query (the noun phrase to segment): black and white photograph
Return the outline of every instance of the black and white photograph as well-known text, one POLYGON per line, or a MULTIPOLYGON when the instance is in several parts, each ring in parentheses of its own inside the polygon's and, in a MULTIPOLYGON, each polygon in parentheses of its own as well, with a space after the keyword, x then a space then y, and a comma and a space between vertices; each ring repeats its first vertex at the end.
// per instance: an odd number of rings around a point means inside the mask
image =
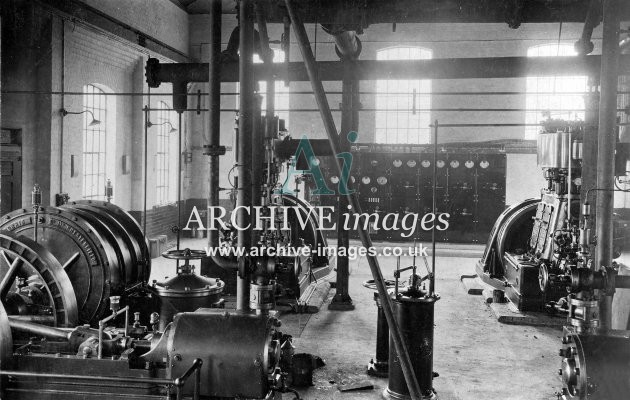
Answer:
POLYGON ((630 400, 630 0, 0 0, 0 400, 630 400))

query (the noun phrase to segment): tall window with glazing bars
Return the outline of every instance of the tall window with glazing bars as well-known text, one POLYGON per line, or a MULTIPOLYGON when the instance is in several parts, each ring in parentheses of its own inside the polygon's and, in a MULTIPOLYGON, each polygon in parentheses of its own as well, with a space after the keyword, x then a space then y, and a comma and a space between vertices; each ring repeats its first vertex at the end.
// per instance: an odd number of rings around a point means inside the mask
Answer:
MULTIPOLYGON (((538 124, 546 118, 573 120, 584 120, 585 112, 584 92, 587 88, 587 76, 531 76, 527 77, 526 120, 525 139, 535 139, 540 128, 538 124)), ((527 57, 572 56, 577 55, 572 44, 558 43, 531 46, 527 53, 527 57)))
POLYGON ((164 102, 159 102, 156 126, 158 128, 157 137, 156 166, 156 204, 161 205, 166 204, 172 201, 170 194, 170 180, 171 173, 170 169, 171 151, 171 132, 173 128, 171 117, 172 112, 169 106, 164 102))
POLYGON ((83 188, 82 190, 83 198, 90 199, 105 200, 106 168, 107 118, 107 100, 103 90, 91 84, 84 86, 84 111, 90 111, 83 114, 83 188), (92 124, 93 118, 102 122, 98 124, 92 124))
MULTIPOLYGON (((376 98, 375 143, 404 144, 424 144, 430 142, 431 100, 431 80, 376 80, 376 98)), ((377 60, 411 60, 432 59, 432 52, 429 48, 398 46, 377 50, 377 60)))

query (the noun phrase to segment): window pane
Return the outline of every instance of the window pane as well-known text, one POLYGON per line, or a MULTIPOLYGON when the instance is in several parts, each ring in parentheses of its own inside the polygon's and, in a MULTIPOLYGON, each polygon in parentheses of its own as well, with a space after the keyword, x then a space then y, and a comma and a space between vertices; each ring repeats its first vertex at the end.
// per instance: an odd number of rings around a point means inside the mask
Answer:
MULTIPOLYGON (((377 80, 376 85, 376 108, 375 135, 375 142, 380 143, 405 143, 420 144, 429 142, 429 135, 426 133, 430 119, 430 102, 431 80, 377 80)), ((429 59, 433 56, 430 50, 417 47, 394 47, 377 51, 377 60, 406 60, 429 59)))
POLYGON ((84 90, 83 111, 87 111, 83 114, 83 175, 83 198, 105 200, 104 192, 105 178, 107 123, 106 125, 107 118, 106 99, 103 95, 104 91, 93 85, 85 85, 84 90), (90 126, 94 118, 102 122, 96 125, 90 126))
MULTIPOLYGON (((527 88, 526 105, 527 110, 525 118, 525 124, 538 124, 548 117, 552 118, 572 120, 576 119, 583 120, 585 107, 583 95, 574 92, 585 92, 587 88, 587 76, 548 76, 546 77, 528 77, 526 84, 527 88)), ((572 44, 547 44, 531 47, 528 51, 528 57, 547 56, 573 56, 577 55, 572 44)), ((527 126, 525 130, 525 139, 535 139, 537 134, 540 130, 540 126, 527 126)))

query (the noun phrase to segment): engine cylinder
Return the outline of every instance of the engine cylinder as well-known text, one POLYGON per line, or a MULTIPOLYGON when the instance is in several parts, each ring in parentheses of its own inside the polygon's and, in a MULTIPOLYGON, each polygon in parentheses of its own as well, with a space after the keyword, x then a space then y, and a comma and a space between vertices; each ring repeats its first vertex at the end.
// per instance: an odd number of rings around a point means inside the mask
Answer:
MULTIPOLYGON (((205 309, 192 313, 180 313, 175 316, 168 339, 168 376, 172 378, 180 376, 186 371, 195 358, 202 358, 200 395, 212 397, 232 397, 236 394, 243 398, 265 398, 271 387, 270 377, 278 365, 280 358, 280 346, 275 329, 280 323, 274 316, 240 312, 230 312, 213 309, 205 309)), ((187 382, 184 391, 190 395, 193 390, 193 382, 187 382)))

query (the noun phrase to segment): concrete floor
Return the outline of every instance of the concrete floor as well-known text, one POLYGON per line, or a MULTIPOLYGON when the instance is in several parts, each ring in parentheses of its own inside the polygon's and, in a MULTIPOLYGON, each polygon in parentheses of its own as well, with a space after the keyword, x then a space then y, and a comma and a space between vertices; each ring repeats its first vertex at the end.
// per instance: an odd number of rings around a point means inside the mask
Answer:
MULTIPOLYGON (((557 352, 560 347, 561 330, 553 328, 531 327, 500 324, 480 296, 470 296, 465 293, 459 280, 460 275, 473 273, 475 258, 438 257, 436 264, 436 288, 442 299, 436 303, 435 320, 434 370, 441 375, 433 381, 441 400, 516 399, 556 399, 555 393, 561 385, 557 372, 560 362, 557 352)), ((372 292, 361 285, 363 281, 372 278, 365 259, 351 262, 350 292, 356 307, 355 311, 330 311, 325 307, 310 319, 301 336, 294 341, 298 351, 316 354, 324 359, 328 365, 316 372, 314 386, 302 392, 305 399, 378 399, 387 384, 386 379, 372 378, 375 388, 371 390, 341 393, 336 385, 366 378, 365 365, 374 354, 376 331, 376 312, 372 292)), ((395 266, 395 259, 380 259, 384 277, 391 277, 395 266)), ((401 265, 407 265, 411 261, 403 259, 401 265)), ((335 293, 331 290, 328 301, 335 293)))
MULTIPOLYGON (((434 380, 434 386, 441 400, 556 399, 555 393, 561 386, 557 371, 561 362, 556 353, 560 347, 561 330, 556 328, 520 326, 500 324, 481 296, 471 296, 466 294, 459 280, 460 274, 473 274, 476 257, 462 257, 458 251, 438 253, 436 268, 436 288, 442 299, 436 303, 434 369, 440 376, 434 380), (458 255, 451 258, 445 254, 458 255)), ((327 365, 315 372, 314 386, 300 391, 304 399, 378 399, 387 384, 386 379, 368 377, 365 373, 366 363, 374 356, 376 331, 376 311, 372 291, 363 287, 362 282, 372 278, 365 258, 351 261, 350 293, 357 309, 351 311, 328 311, 327 305, 334 294, 334 289, 330 291, 320 312, 311 316, 297 319, 304 328, 300 336, 295 338, 296 352, 315 354, 324 359, 327 365), (374 389, 351 392, 339 392, 337 385, 365 379, 373 381, 374 389)), ((157 280, 174 273, 174 264, 155 258, 152 276, 157 280)), ((380 258, 381 267, 385 278, 391 278, 396 264, 395 258, 380 258)), ((195 241, 184 241, 182 247, 199 248, 205 244, 195 241)), ((292 326, 295 316, 287 315, 286 322, 292 326)), ((409 265, 411 258, 403 258, 400 265, 409 265)), ((466 248, 466 252, 475 251, 479 249, 466 248)), ((282 397, 291 400, 290 394, 282 397)))

